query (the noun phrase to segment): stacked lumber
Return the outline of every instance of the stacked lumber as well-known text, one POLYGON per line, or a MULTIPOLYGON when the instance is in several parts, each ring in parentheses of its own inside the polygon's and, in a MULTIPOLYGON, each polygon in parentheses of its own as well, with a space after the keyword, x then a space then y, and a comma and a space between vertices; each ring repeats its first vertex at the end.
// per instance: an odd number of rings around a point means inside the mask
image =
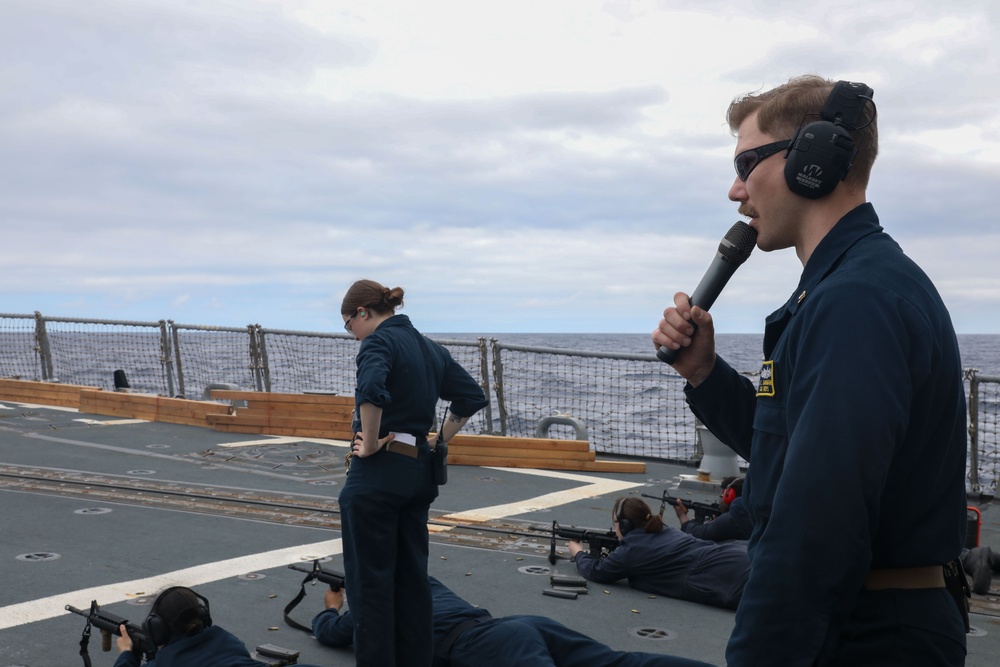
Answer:
MULTIPOLYGON (((215 399, 245 402, 246 407, 235 407, 230 414, 208 415, 208 421, 216 430, 240 433, 279 435, 347 440, 351 438, 351 425, 354 397, 314 394, 292 394, 223 390, 212 390, 211 396, 215 399)), ((531 468, 603 472, 645 472, 645 463, 628 461, 597 461, 587 441, 539 438, 519 438, 496 436, 458 434, 449 444, 448 464, 464 465, 531 468)))
MULTIPOLYGON (((208 422, 218 431, 349 440, 351 436, 351 425, 354 397, 314 394, 292 394, 227 390, 212 390, 211 396, 215 399, 245 402, 245 407, 235 407, 230 414, 208 415, 208 422)), ((645 472, 645 463, 628 461, 597 461, 587 441, 539 438, 519 438, 496 436, 459 434, 449 444, 448 464, 462 465, 531 468, 601 472, 645 472)))
POLYGON ((234 407, 231 414, 209 415, 208 422, 215 430, 223 432, 350 440, 352 413, 354 406, 353 397, 318 394, 294 394, 229 390, 211 390, 211 396, 216 399, 245 403, 245 407, 234 407))
POLYGON ((590 451, 589 441, 557 439, 458 434, 449 443, 448 464, 465 465, 566 470, 597 472, 644 473, 646 468, 644 462, 626 461, 598 461, 594 452, 590 451))
MULTIPOLYGON (((228 390, 211 390, 212 399, 232 401, 232 405, 216 402, 169 398, 148 394, 109 392, 91 387, 16 380, 0 380, 0 400, 75 408, 85 413, 208 427, 223 432, 350 440, 354 397, 318 394, 292 394, 228 390)), ((645 463, 630 461, 597 461, 588 441, 557 439, 458 434, 449 443, 448 464, 600 472, 645 473, 645 463)))
POLYGON ((4 379, 0 381, 0 400, 13 402, 57 406, 79 409, 80 399, 81 390, 96 390, 92 387, 45 382, 4 379))
POLYGON ((170 398, 148 394, 109 392, 86 388, 80 392, 79 407, 80 412, 103 415, 205 427, 209 426, 208 418, 214 415, 227 414, 231 408, 227 405, 217 402, 170 398))

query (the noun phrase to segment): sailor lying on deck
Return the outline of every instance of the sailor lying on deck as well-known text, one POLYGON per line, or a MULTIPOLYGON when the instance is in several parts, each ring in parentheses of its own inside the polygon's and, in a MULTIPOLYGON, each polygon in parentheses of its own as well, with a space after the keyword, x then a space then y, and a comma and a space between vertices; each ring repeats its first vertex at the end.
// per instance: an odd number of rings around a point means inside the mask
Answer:
POLYGON ((707 522, 697 519, 689 519, 688 508, 684 506, 683 501, 679 501, 674 507, 682 531, 700 539, 718 542, 733 540, 748 540, 752 532, 753 525, 742 495, 744 481, 742 477, 731 476, 723 479, 720 501, 721 515, 707 522))
POLYGON ((638 497, 617 498, 612 513, 612 522, 621 544, 604 558, 596 559, 588 554, 580 542, 569 542, 568 549, 575 561, 580 575, 593 582, 608 583, 627 577, 632 587, 645 592, 731 609, 738 607, 750 570, 746 541, 712 542, 697 538, 663 524, 661 517, 653 513, 648 505, 638 497))
MULTIPOLYGON (((707 667, 708 663, 677 657, 650 653, 617 651, 550 618, 539 616, 512 616, 492 618, 487 610, 475 607, 461 598, 434 577, 429 577, 432 592, 433 616, 434 667, 506 667, 513 665, 568 667, 707 667)), ((344 592, 327 590, 325 594, 326 609, 313 618, 313 634, 323 645, 345 648, 353 642, 354 626, 350 611, 339 613, 345 601, 344 592)))
POLYGON ((970 549, 963 549, 961 555, 962 564, 966 574, 972 579, 972 591, 977 594, 984 595, 989 594, 991 586, 993 572, 1000 572, 1000 552, 993 552, 990 546, 981 546, 970 549))
MULTIPOLYGON (((210 613, 208 600, 190 588, 175 586, 164 590, 157 596, 142 627, 144 634, 158 649, 154 658, 145 663, 146 667, 189 667, 205 665, 225 665, 229 667, 264 667, 265 663, 254 660, 243 642, 224 629, 214 624, 210 613)), ((132 639, 123 624, 120 629, 121 634, 117 639, 117 647, 121 652, 115 663, 115 667, 139 667, 142 656, 134 652, 132 639)), ((300 663, 298 667, 318 667, 300 663)))

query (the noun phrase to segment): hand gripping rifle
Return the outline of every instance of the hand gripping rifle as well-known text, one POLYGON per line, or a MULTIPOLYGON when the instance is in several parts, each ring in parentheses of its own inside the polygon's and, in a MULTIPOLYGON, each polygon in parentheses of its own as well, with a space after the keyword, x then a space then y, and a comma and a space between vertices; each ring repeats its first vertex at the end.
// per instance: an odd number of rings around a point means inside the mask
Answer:
POLYGON ((706 503, 678 498, 670 496, 668 491, 664 490, 661 496, 655 496, 644 494, 640 494, 644 497, 659 500, 661 501, 659 512, 660 517, 662 518, 666 503, 672 506, 676 506, 680 501, 684 507, 693 511, 695 515, 695 519, 700 522, 713 519, 721 515, 722 509, 718 503, 706 503))
POLYGON ((91 626, 97 627, 100 631, 102 638, 102 650, 106 652, 111 651, 111 635, 121 636, 120 626, 124 625, 133 645, 132 653, 144 655, 147 661, 152 660, 155 656, 157 648, 147 637, 142 628, 121 617, 102 610, 95 599, 87 612, 71 605, 66 605, 65 610, 84 617, 88 620, 80 640, 80 654, 86 667, 92 667, 88 651, 88 646, 91 634, 91 626))
POLYGON ((589 554, 596 559, 602 558, 619 546, 620 542, 613 530, 602 531, 598 529, 569 526, 562 526, 556 521, 552 521, 549 560, 550 564, 555 564, 557 559, 556 550, 556 537, 574 541, 585 542, 589 545, 589 554))
POLYGON ((300 593, 284 608, 284 621, 291 627, 312 633, 312 628, 299 623, 290 617, 289 613, 298 605, 305 596, 305 585, 316 580, 329 585, 331 590, 340 591, 344 584, 345 574, 323 568, 318 558, 312 562, 311 567, 295 563, 288 565, 289 569, 307 573, 301 584, 300 593))

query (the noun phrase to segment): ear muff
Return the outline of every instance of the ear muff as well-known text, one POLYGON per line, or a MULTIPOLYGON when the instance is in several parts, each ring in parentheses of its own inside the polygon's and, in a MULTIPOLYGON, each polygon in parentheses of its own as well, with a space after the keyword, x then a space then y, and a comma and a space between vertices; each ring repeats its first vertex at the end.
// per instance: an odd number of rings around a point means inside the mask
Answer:
POLYGON ((722 503, 729 505, 737 498, 737 494, 735 489, 731 485, 723 491, 722 498, 722 503))
POLYGON ((631 520, 625 517, 623 513, 624 507, 624 501, 620 501, 614 510, 619 531, 623 536, 635 528, 635 526, 631 520))
POLYGON ((172 628, 186 623, 195 618, 199 619, 204 627, 212 626, 209 603, 206 598, 194 591, 185 587, 172 587, 163 591, 158 597, 142 625, 145 636, 156 646, 162 646, 168 643, 172 637, 172 628), (198 601, 195 605, 183 609, 172 619, 164 619, 159 610, 160 602, 167 594, 178 590, 186 590, 196 597, 198 601))
POLYGON ((866 84, 840 81, 835 86, 820 112, 821 120, 801 125, 793 137, 787 150, 784 174, 787 185, 793 193, 811 199, 818 199, 832 192, 840 181, 845 179, 859 150, 849 131, 855 129, 865 107, 871 100, 873 92, 866 84))

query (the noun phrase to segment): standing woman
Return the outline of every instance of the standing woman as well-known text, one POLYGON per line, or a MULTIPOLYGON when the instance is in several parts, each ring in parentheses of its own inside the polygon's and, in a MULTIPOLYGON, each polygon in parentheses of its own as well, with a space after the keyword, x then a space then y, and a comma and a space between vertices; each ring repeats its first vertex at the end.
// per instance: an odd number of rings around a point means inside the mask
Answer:
POLYGON ((351 605, 356 624, 354 642, 357 665, 377 667, 430 666, 432 661, 432 615, 430 587, 427 576, 429 505, 439 493, 432 474, 431 449, 426 436, 433 425, 438 397, 450 402, 449 416, 441 426, 436 443, 446 443, 487 401, 482 389, 463 367, 454 361, 447 350, 418 333, 407 316, 394 314, 403 303, 403 289, 389 289, 372 280, 359 280, 349 288, 340 307, 346 330, 362 342, 356 360, 356 411, 349 474, 339 499, 344 539, 344 561, 347 580, 351 582, 351 605))

